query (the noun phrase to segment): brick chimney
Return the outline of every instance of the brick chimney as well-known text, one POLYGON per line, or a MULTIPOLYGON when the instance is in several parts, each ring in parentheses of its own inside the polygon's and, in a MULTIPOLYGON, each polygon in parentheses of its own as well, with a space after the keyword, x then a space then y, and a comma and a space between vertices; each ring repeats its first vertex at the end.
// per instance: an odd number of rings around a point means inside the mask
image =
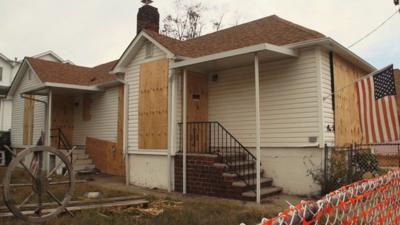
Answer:
POLYGON ((157 8, 154 7, 150 5, 152 2, 152 0, 142 0, 142 3, 144 3, 144 6, 140 7, 137 16, 137 34, 138 34, 144 29, 152 30, 153 31, 158 33, 159 31, 160 15, 157 8))

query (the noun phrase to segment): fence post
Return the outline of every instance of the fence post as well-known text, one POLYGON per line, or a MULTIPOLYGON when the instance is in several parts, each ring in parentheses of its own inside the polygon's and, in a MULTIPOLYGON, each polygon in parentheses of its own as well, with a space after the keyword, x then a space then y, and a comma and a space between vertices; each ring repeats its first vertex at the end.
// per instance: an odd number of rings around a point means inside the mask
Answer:
POLYGON ((322 189, 322 194, 326 194, 327 193, 328 185, 328 180, 327 175, 328 177, 328 170, 327 172, 328 167, 329 153, 328 145, 325 142, 324 149, 324 174, 323 172, 324 176, 324 183, 322 189))

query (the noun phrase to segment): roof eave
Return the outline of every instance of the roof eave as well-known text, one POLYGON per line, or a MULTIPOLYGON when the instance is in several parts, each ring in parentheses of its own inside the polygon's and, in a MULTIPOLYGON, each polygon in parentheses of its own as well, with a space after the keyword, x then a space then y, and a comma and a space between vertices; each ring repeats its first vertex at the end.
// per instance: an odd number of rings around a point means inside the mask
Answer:
POLYGON ((318 45, 326 48, 346 58, 362 68, 368 72, 372 72, 377 70, 378 69, 352 51, 344 46, 333 39, 329 37, 324 37, 326 38, 322 38, 305 41, 291 44, 285 46, 292 49, 296 49, 313 46, 318 46, 318 45))
POLYGON ((174 69, 180 68, 197 64, 210 61, 222 59, 242 55, 259 52, 264 51, 271 51, 292 57, 297 57, 298 55, 296 50, 267 43, 262 43, 264 44, 259 44, 247 47, 222 52, 214 54, 203 56, 197 58, 193 58, 187 59, 183 61, 177 62, 171 64, 171 68, 174 69))

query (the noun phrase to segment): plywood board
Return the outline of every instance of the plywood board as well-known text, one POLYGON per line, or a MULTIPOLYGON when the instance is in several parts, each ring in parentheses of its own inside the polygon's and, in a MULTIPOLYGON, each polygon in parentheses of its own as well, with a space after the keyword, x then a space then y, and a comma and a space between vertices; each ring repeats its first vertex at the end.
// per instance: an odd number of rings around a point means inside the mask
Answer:
POLYGON ((122 149, 118 149, 116 143, 108 141, 88 137, 85 144, 87 153, 93 161, 97 169, 104 173, 117 176, 124 176, 125 172, 125 166, 122 149))
POLYGON ((83 99, 83 106, 82 115, 83 121, 90 121, 91 119, 91 109, 92 99, 90 94, 84 94, 83 99))
POLYGON ((365 143, 362 133, 360 121, 360 118, 357 100, 357 93, 352 83, 357 80, 368 74, 367 73, 339 56, 335 54, 334 57, 334 81, 335 90, 340 90, 335 93, 335 133, 336 145, 340 146, 355 143, 365 143))
MULTIPOLYGON (((73 128, 74 120, 74 97, 66 95, 54 95, 53 97, 52 110, 52 114, 51 112, 52 117, 51 128, 54 129, 61 129, 61 130, 70 144, 72 144, 73 134, 74 126, 73 128)), ((52 138, 51 143, 53 147, 58 147, 58 138, 52 138)))
POLYGON ((168 123, 168 63, 169 63, 168 59, 159 60, 140 65, 139 104, 139 149, 167 149, 168 123))
POLYGON ((117 136, 117 148, 120 150, 124 149, 123 148, 123 143, 124 125, 124 85, 122 85, 119 87, 118 98, 118 112, 117 136))
MULTIPOLYGON (((187 111, 187 122, 204 122, 208 121, 208 77, 206 74, 202 74, 189 71, 187 78, 187 111)), ((193 125, 194 124, 188 126, 188 142, 187 147, 189 152, 201 152, 207 150, 208 142, 208 128, 207 124, 203 124, 193 125)))
POLYGON ((34 113, 34 105, 35 101, 33 100, 33 96, 30 95, 25 97, 24 100, 24 109, 23 128, 23 144, 26 145, 32 145, 33 133, 33 129, 34 123, 33 125, 34 113))

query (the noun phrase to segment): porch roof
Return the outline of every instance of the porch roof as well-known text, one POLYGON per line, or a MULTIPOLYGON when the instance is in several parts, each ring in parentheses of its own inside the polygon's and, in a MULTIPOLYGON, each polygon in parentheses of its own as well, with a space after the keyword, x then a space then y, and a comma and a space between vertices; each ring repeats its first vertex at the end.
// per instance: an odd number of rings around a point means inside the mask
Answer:
POLYGON ((234 50, 224 52, 196 58, 184 60, 185 61, 176 62, 171 64, 171 69, 185 68, 197 71, 210 72, 222 70, 237 67, 243 66, 250 65, 254 63, 254 53, 258 53, 259 58, 260 62, 272 60, 276 60, 289 57, 297 57, 298 55, 297 51, 289 48, 270 44, 264 43, 234 50))
POLYGON ((55 94, 62 94, 77 95, 86 93, 101 92, 105 91, 105 88, 110 87, 117 85, 121 83, 122 82, 118 80, 114 80, 100 85, 95 85, 89 86, 81 85, 65 84, 61 83, 45 82, 41 85, 24 91, 20 94, 41 95, 45 96, 49 94, 49 90, 51 89, 54 95, 55 94))

